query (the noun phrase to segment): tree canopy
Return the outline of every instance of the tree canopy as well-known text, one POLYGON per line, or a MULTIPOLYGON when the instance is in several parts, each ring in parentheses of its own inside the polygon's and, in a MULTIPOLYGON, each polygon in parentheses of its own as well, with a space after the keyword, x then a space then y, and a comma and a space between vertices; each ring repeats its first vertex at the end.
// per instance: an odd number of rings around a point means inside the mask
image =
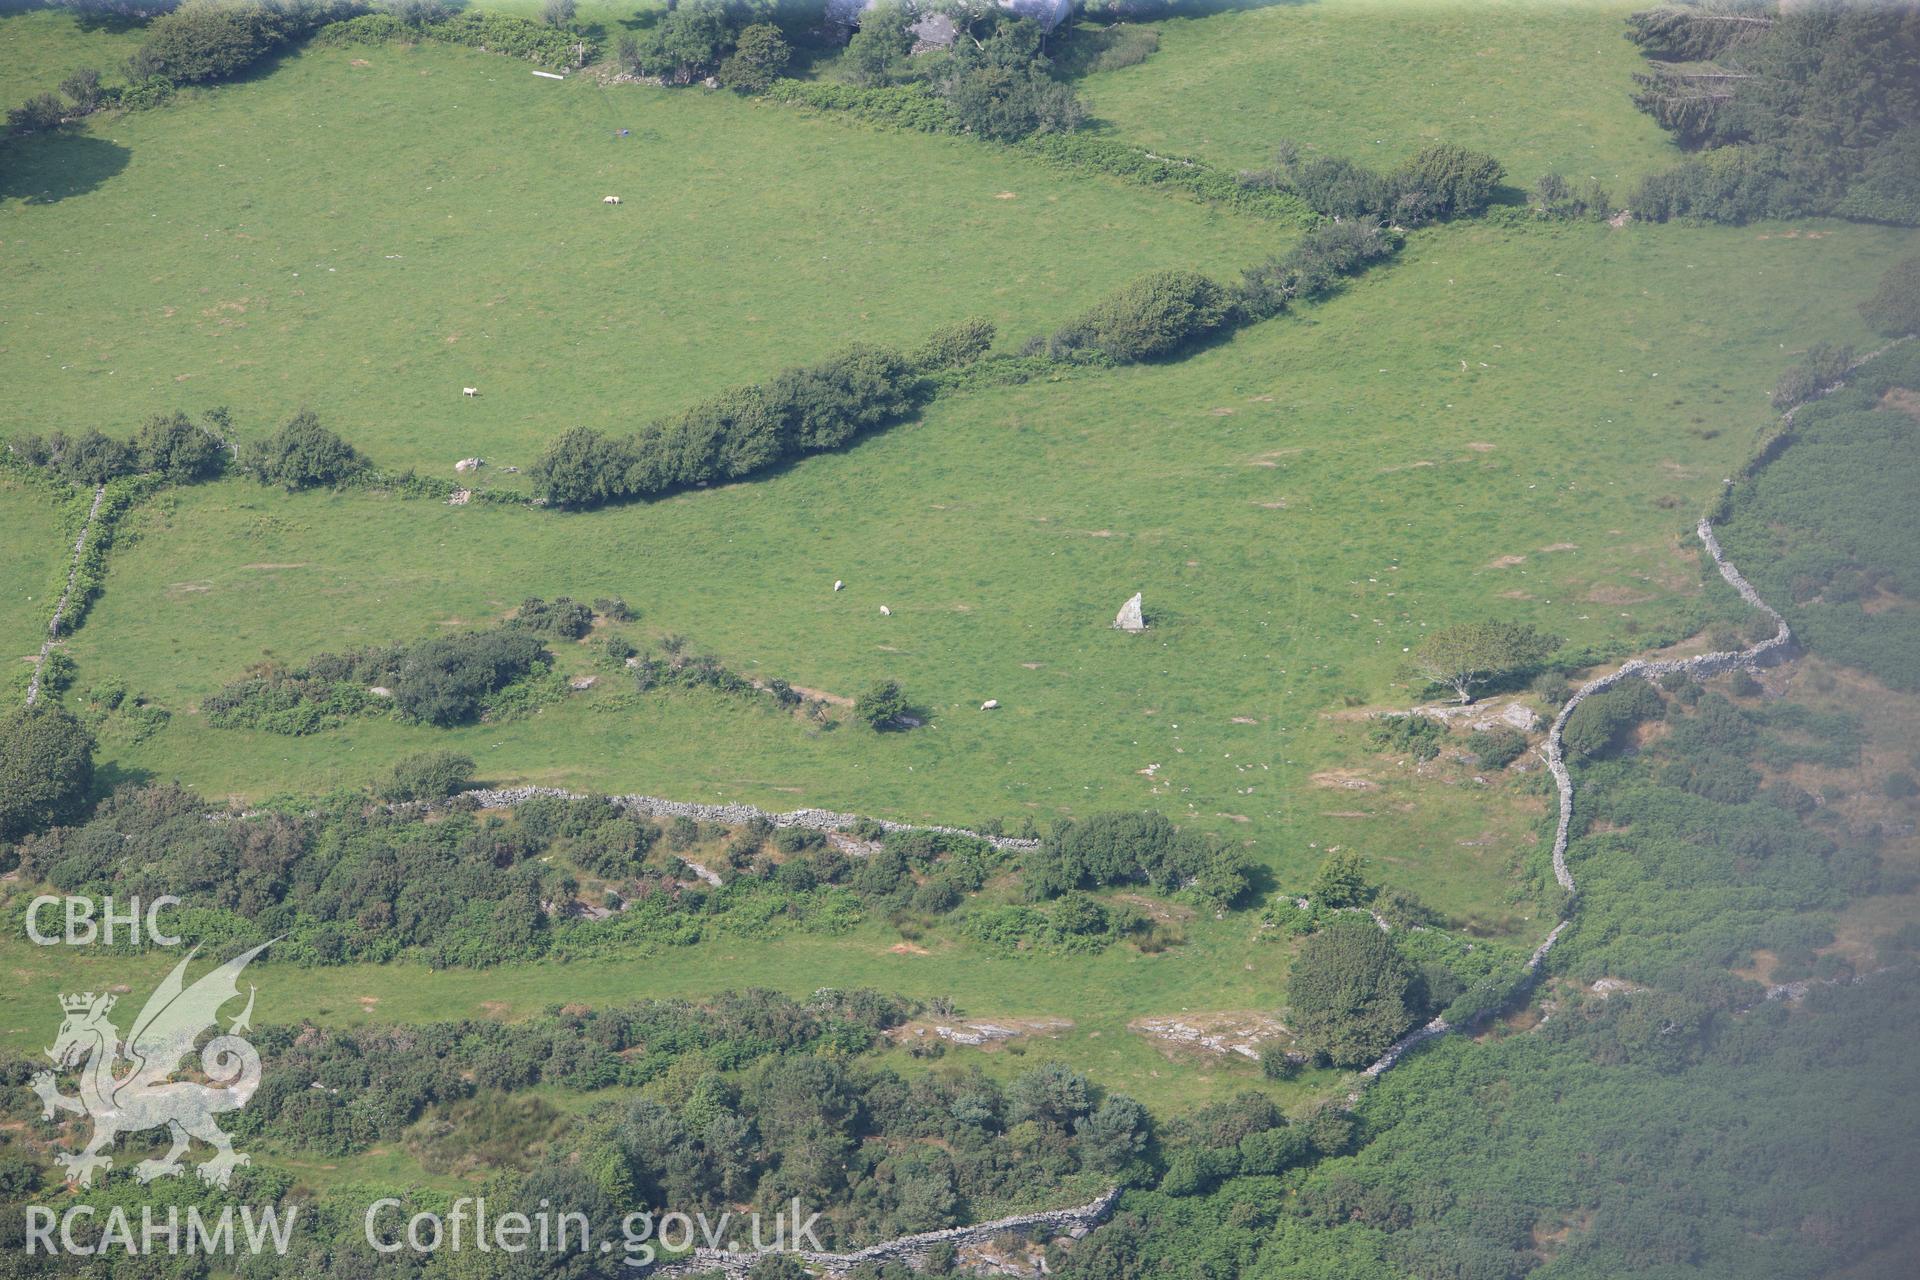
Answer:
POLYGON ((95 737, 79 720, 56 704, 38 702, 16 710, 0 722, 0 839, 8 840, 83 816, 93 783, 95 737))
POLYGON ((1289 975, 1290 1024, 1310 1049, 1342 1067, 1359 1067, 1379 1056, 1412 1025, 1417 1015, 1413 999, 1414 970, 1387 934, 1365 916, 1341 915, 1307 939, 1289 975))
POLYGON ((1414 670, 1434 684, 1452 688, 1463 703, 1472 702, 1475 688, 1500 678, 1522 673, 1540 665, 1561 643, 1559 638, 1541 633, 1531 625, 1502 622, 1479 622, 1448 625, 1430 632, 1416 649, 1413 662, 1414 670))

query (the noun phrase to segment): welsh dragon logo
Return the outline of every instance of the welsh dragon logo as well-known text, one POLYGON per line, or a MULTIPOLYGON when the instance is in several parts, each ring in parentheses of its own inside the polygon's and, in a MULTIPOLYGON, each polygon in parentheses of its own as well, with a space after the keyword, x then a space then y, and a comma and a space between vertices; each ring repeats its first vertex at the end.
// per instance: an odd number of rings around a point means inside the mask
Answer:
POLYGON ((249 1029, 255 993, 250 986, 246 1006, 224 1034, 215 1034, 200 1051, 200 1070, 211 1083, 172 1079, 204 1031, 216 1028, 220 1008, 239 996, 238 975, 270 942, 245 952, 186 986, 183 977, 198 948, 181 960, 145 1003, 123 1042, 108 1016, 117 998, 111 994, 62 995, 60 1001, 65 1017, 53 1046, 46 1051, 59 1070, 79 1068, 79 1095, 60 1094, 53 1070, 37 1072, 30 1085, 42 1100, 44 1120, 61 1111, 92 1117, 94 1132, 83 1151, 58 1155, 70 1182, 91 1187, 94 1172, 113 1165, 109 1152, 119 1134, 168 1128, 172 1145, 164 1156, 139 1162, 133 1171, 141 1183, 185 1172, 181 1158, 195 1138, 215 1149, 214 1156, 195 1169, 202 1181, 225 1189, 236 1166, 251 1163, 214 1121, 214 1115, 243 1108, 257 1090, 262 1071, 258 1052, 238 1033, 249 1029))

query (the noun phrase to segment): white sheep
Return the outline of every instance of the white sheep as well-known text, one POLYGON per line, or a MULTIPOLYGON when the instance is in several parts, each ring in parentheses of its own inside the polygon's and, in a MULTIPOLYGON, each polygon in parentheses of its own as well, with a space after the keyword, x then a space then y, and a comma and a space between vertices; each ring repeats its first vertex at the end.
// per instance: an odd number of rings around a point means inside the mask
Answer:
POLYGON ((884 616, 890 617, 892 613, 891 609, 885 605, 879 606, 879 612, 884 616))
POLYGON ((477 388, 473 387, 463 387, 463 395, 468 398, 472 398, 477 396, 477 388))
POLYGON ((603 198, 603 204, 618 205, 622 203, 621 198, 616 195, 608 195, 603 198))
POLYGON ((844 582, 841 580, 836 580, 833 585, 833 589, 836 593, 844 589, 844 582))

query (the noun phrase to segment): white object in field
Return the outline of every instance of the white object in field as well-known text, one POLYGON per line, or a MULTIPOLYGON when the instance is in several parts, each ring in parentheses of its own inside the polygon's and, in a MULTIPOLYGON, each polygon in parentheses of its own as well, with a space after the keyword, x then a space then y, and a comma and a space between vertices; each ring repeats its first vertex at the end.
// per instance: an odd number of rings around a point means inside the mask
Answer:
POLYGON ((891 616, 891 609, 885 605, 879 606, 879 612, 884 616, 891 616))
POLYGON ((468 457, 456 462, 455 467, 456 473, 464 473, 477 470, 482 464, 482 460, 477 457, 468 457))
POLYGON ((565 76, 561 74, 536 70, 532 72, 533 76, 555 80, 564 80, 565 76))
POLYGON ((836 592, 843 590, 844 586, 844 582, 841 580, 834 580, 833 589, 836 592))
POLYGON ((1001 706, 997 699, 989 699, 981 704, 980 710, 984 711, 997 709, 1001 706))
POLYGON ((608 195, 603 198, 603 204, 618 205, 622 203, 621 198, 616 195, 608 195))
POLYGON ((463 387, 463 395, 470 398, 477 396, 477 388, 473 387, 463 387))
POLYGON ((1135 593, 1123 606, 1116 617, 1113 626, 1118 629, 1132 633, 1136 633, 1146 629, 1142 608, 1142 593, 1135 593))

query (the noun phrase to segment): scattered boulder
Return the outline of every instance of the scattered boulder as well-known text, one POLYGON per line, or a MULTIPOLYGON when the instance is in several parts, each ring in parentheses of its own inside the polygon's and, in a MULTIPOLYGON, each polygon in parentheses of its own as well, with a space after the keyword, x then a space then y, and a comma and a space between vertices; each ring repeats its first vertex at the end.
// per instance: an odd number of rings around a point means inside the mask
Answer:
POLYGON ((471 491, 467 489, 456 489, 449 496, 447 500, 448 505, 457 506, 466 505, 471 501, 472 495, 471 491))
POLYGON ((465 473, 475 471, 484 463, 480 457, 468 457, 457 461, 454 468, 457 473, 465 473))
POLYGON ((595 675, 582 675, 571 678, 568 683, 570 689, 577 691, 583 691, 595 687, 599 678, 595 675))
POLYGON ((1117 614, 1113 624, 1115 628, 1131 633, 1138 633, 1146 629, 1142 606, 1142 593, 1136 593, 1128 599, 1117 614))
POLYGON ((372 686, 368 691, 370 695, 379 698, 392 698, 393 696, 391 689, 381 686, 372 686))

